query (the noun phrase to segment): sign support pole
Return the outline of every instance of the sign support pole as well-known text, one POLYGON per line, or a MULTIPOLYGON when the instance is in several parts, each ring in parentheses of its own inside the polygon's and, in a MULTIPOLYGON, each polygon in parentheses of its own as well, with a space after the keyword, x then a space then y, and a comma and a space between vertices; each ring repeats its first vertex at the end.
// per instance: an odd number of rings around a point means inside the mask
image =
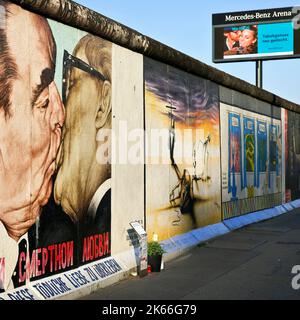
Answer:
POLYGON ((263 89, 263 62, 262 60, 258 60, 257 62, 256 60, 256 86, 259 88, 263 89))

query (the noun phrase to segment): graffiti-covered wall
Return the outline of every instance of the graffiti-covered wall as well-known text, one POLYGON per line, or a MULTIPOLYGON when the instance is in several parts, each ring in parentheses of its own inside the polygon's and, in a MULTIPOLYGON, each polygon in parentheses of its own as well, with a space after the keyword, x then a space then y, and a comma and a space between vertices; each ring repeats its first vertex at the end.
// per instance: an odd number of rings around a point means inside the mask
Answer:
POLYGON ((163 240, 201 227, 221 221, 220 174, 219 115, 219 99, 218 86, 211 82, 149 59, 145 59, 145 86, 146 132, 148 142, 147 155, 147 176, 146 194, 147 230, 151 238, 153 233, 159 235, 159 239, 163 240))
POLYGON ((279 205, 283 202, 300 198, 300 146, 298 140, 300 125, 299 106, 213 68, 79 5, 69 0, 56 1, 0 0, 0 298, 21 299, 13 290, 25 285, 40 298, 48 299, 62 295, 71 290, 96 283, 119 272, 136 271, 142 251, 146 270, 146 245, 140 251, 140 243, 131 225, 137 222, 148 232, 148 242, 155 235, 162 241, 188 233, 198 235, 198 229, 214 224, 224 230, 223 220, 279 205))

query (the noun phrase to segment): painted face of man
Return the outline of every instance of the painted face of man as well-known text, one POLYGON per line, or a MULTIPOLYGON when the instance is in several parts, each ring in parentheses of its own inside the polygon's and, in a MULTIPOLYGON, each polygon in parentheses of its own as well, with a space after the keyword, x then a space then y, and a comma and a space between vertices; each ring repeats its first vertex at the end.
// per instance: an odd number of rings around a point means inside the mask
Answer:
POLYGON ((6 33, 9 52, 16 66, 17 76, 11 83, 9 114, 5 114, 3 105, 0 110, 0 219, 5 226, 10 236, 17 240, 29 230, 40 214, 41 207, 48 202, 52 189, 52 176, 55 170, 55 162, 59 146, 61 142, 61 131, 64 121, 64 109, 54 80, 56 53, 55 45, 51 30, 46 19, 26 11, 15 5, 10 5, 6 26, 6 33))
MULTIPOLYGON (((97 137, 99 130, 107 129, 110 133, 111 125, 111 86, 109 81, 100 80, 90 74, 89 73, 73 67, 70 72, 68 82, 68 90, 66 106, 66 124, 64 130, 64 136, 63 143, 61 147, 61 161, 55 184, 55 199, 57 203, 61 205, 63 209, 75 222, 82 221, 88 210, 91 201, 96 191, 105 181, 111 177, 111 163, 105 164, 97 162, 97 151, 102 142, 97 141, 97 137)), ((107 54, 105 57, 101 56, 101 39, 96 39, 91 36, 86 36, 78 46, 73 55, 88 64, 90 64, 86 54, 87 50, 90 50, 91 59, 95 61, 101 60, 107 60, 108 65, 111 67, 110 56, 110 49, 103 49, 107 54)), ((106 151, 110 154, 110 149, 106 151)))

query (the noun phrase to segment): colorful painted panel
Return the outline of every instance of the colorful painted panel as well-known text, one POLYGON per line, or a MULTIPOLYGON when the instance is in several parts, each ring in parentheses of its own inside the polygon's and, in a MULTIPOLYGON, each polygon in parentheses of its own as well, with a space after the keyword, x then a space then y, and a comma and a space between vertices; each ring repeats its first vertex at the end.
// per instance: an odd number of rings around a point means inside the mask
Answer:
POLYGON ((241 142, 241 119, 239 115, 235 114, 229 114, 229 138, 228 142, 229 146, 229 168, 228 173, 229 171, 228 179, 229 183, 228 192, 232 194, 232 200, 235 200, 237 195, 237 180, 240 176, 241 183, 243 183, 242 176, 242 160, 241 149, 242 151, 241 142))
POLYGON ((254 119, 244 117, 243 121, 244 125, 244 171, 243 169, 244 175, 244 187, 247 191, 248 198, 253 198, 254 194, 256 169, 256 150, 255 127, 255 123, 254 119))
POLYGON ((222 160, 222 210, 224 219, 228 219, 234 217, 272 207, 281 204, 282 198, 281 148, 281 121, 257 114, 221 103, 221 138, 222 160), (232 159, 234 156, 238 158, 239 154, 243 155, 240 164, 240 170, 233 172, 233 168, 239 165, 232 166, 232 159), (238 146, 239 150, 232 150, 232 145, 238 146), (235 128, 232 123, 234 117, 236 125, 235 128), (243 141, 243 143, 238 144, 234 141, 243 141))
POLYGON ((160 240, 164 240, 200 227, 219 222, 221 217, 220 179, 219 110, 219 103, 218 86, 210 82, 149 59, 145 59, 146 128, 146 134, 148 141, 146 193, 147 221, 147 230, 151 240, 152 234, 157 234, 160 240))
POLYGON ((267 149, 268 151, 267 144, 267 139, 268 141, 267 134, 267 124, 264 122, 258 121, 257 123, 257 127, 258 147, 258 172, 266 173, 267 171, 267 149))

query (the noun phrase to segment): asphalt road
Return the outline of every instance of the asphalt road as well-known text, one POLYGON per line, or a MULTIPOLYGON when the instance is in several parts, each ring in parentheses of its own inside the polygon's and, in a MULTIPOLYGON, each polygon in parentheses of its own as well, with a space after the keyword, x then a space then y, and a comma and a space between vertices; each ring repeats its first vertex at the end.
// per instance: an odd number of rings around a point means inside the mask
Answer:
POLYGON ((151 274, 145 278, 131 278, 110 287, 101 290, 81 300, 212 300, 282 300, 289 299, 296 300, 300 299, 300 290, 292 289, 292 280, 294 276, 291 271, 295 265, 300 265, 300 209, 275 219, 253 225, 221 237, 195 249, 175 261, 167 263, 164 271, 158 274, 151 274))

